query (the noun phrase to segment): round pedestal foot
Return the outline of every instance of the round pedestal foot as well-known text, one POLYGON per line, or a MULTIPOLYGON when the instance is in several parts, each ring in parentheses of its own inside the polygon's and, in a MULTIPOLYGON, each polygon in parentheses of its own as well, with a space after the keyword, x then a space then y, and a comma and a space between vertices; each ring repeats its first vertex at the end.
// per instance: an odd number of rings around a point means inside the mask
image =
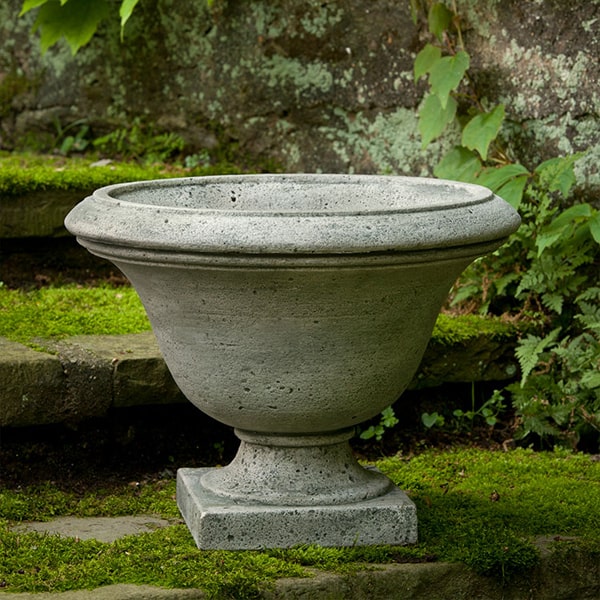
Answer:
POLYGON ((353 434, 353 429, 313 435, 284 436, 235 430, 241 442, 237 455, 227 467, 212 470, 202 476, 201 483, 204 488, 220 496, 243 503, 288 506, 332 505, 358 502, 378 497, 388 492, 393 486, 392 482, 379 472, 361 467, 353 456, 348 440, 353 434))

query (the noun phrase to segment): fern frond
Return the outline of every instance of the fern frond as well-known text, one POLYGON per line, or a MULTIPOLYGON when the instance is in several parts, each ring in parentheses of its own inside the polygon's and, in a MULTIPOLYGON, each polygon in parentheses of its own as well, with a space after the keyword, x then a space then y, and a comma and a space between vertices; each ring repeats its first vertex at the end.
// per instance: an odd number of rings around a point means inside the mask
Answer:
POLYGON ((539 361, 539 359, 543 352, 556 343, 556 339, 561 331, 560 326, 552 331, 545 337, 536 336, 532 334, 528 334, 526 338, 522 339, 516 349, 515 354, 519 362, 521 369, 522 376, 521 381, 521 387, 523 387, 528 377, 539 361))

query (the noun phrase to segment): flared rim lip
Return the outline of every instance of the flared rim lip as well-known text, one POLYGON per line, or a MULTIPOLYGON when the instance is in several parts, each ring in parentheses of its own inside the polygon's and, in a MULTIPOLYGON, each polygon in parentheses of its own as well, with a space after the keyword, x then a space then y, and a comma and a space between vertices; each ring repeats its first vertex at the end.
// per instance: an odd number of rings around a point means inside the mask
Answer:
POLYGON ((490 201, 494 195, 488 188, 475 184, 434 178, 384 175, 326 174, 301 174, 249 174, 204 176, 148 180, 114 184, 97 189, 93 194, 94 199, 116 206, 138 209, 152 208, 156 210, 186 214, 214 215, 224 217, 292 217, 331 218, 349 216, 377 216, 399 214, 414 214, 446 210, 457 210, 490 201), (173 189, 184 186, 206 188, 228 184, 286 184, 341 185, 345 186, 354 185, 377 184, 378 182, 390 185, 397 184, 407 187, 430 186, 432 193, 444 186, 456 190, 451 202, 430 200, 427 204, 419 202, 418 206, 346 209, 287 210, 275 209, 264 210, 252 209, 240 209, 230 206, 223 208, 204 207, 200 205, 193 207, 159 203, 142 202, 125 197, 128 193, 142 193, 150 188, 173 189), (119 196, 117 192, 124 194, 119 196))
POLYGON ((66 228, 84 245, 101 244, 106 257, 123 249, 131 255, 136 247, 142 254, 152 251, 170 254, 315 256, 409 252, 479 245, 488 242, 499 244, 518 228, 521 219, 511 206, 488 189, 477 185, 431 178, 367 175, 261 174, 179 178, 115 184, 101 188, 74 208, 65 219, 66 228), (177 187, 222 185, 206 201, 209 207, 196 208, 202 193, 197 191, 187 197, 162 197, 161 190, 172 188, 171 195, 177 187), (245 186, 251 182, 255 187, 244 190, 244 209, 240 210, 235 206, 220 210, 221 195, 233 185, 245 186), (279 210, 278 203, 293 196, 292 200, 306 198, 306 204, 314 210, 279 210), (313 195, 303 189, 308 183, 318 187, 323 181, 329 184, 329 190, 313 190, 313 195), (333 206, 319 211, 320 202, 329 200, 333 206), (136 202, 136 197, 148 192, 148 202, 136 202), (287 182, 278 196, 277 184, 281 182, 287 182), (260 188, 261 184, 271 185, 270 192, 260 188), (349 184, 359 184, 345 194, 349 184), (257 205, 270 210, 252 210, 257 205), (179 206, 188 201, 192 206, 179 206), (133 201, 126 197, 133 192, 133 201))

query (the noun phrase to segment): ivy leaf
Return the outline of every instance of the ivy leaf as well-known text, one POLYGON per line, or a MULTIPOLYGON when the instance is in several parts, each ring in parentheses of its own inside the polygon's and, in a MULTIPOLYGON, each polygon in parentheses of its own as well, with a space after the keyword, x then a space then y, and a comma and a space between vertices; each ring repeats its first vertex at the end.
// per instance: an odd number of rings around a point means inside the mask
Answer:
POLYGON ((447 56, 440 59, 431 66, 429 73, 429 80, 431 92, 439 97, 442 108, 446 108, 450 92, 457 88, 469 67, 470 58, 466 52, 461 50, 455 56, 447 56))
POLYGON ((422 147, 424 148, 434 139, 439 136, 450 122, 452 122, 456 113, 457 103, 453 98, 449 98, 445 109, 441 105, 438 96, 429 93, 419 113, 419 122, 418 126, 422 139, 422 147))
POLYGON ((475 182, 477 175, 482 168, 482 164, 478 156, 473 152, 461 146, 457 146, 446 154, 434 169, 434 176, 441 178, 455 180, 466 182, 475 182))
POLYGON ((498 104, 491 112, 479 114, 472 118, 465 127, 462 134, 462 145, 470 149, 478 151, 484 161, 487 160, 487 156, 489 145, 497 136, 505 116, 505 112, 504 105, 498 104))
POLYGON ((500 167, 485 168, 478 178, 478 183, 487 187, 494 191, 495 191, 516 177, 522 175, 529 175, 529 171, 521 164, 516 163, 514 164, 510 164, 500 167))
POLYGON ((119 13, 121 20, 121 38, 123 38, 123 33, 125 25, 129 19, 139 0, 122 0, 120 8, 119 13))
POLYGON ((424 74, 429 72, 434 64, 441 59, 441 48, 429 44, 427 44, 416 56, 414 64, 414 81, 417 82, 424 74))
POLYGON ((498 167, 485 169, 478 177, 476 182, 489 188, 509 203, 516 209, 519 207, 525 187, 529 178, 529 171, 522 165, 516 163, 498 167))
POLYGON ((428 14, 428 23, 430 32, 432 33, 441 41, 443 33, 448 29, 448 27, 452 21, 453 13, 442 3, 434 3, 431 7, 428 14))
POLYGON ((99 24, 109 13, 109 6, 107 0, 60 0, 50 0, 41 6, 35 22, 33 28, 41 30, 41 47, 43 54, 62 37, 66 39, 74 55, 83 45, 87 44, 96 31, 99 24))
POLYGON ((529 175, 521 175, 511 180, 502 186, 495 192, 502 198, 512 206, 515 210, 519 209, 523 196, 525 188, 529 179, 529 175))
POLYGON ((566 198, 571 188, 575 183, 576 179, 573 167, 575 162, 583 155, 579 153, 565 157, 558 157, 545 161, 538 166, 535 170, 536 175, 538 175, 540 186, 547 188, 550 192, 559 191, 566 198))

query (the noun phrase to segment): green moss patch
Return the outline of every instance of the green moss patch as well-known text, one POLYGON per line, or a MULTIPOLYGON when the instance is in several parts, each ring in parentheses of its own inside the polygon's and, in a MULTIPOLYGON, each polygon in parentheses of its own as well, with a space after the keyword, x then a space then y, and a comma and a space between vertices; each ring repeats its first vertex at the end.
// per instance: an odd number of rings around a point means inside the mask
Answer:
POLYGON ((36 192, 45 192, 53 190, 88 193, 97 188, 107 185, 132 181, 191 176, 233 173, 240 171, 230 163, 198 167, 192 169, 172 164, 152 164, 143 166, 134 162, 125 163, 116 161, 98 161, 96 157, 70 157, 30 154, 16 154, 0 153, 0 195, 7 197, 14 196, 22 196, 36 192))
POLYGON ((402 488, 408 491, 418 507, 421 542, 442 559, 464 562, 482 574, 506 577, 513 573, 529 568, 536 562, 537 553, 530 540, 537 536, 575 536, 600 552, 600 464, 588 455, 563 452, 539 453, 521 449, 510 452, 494 452, 471 449, 440 453, 429 452, 408 460, 393 458, 380 461, 377 466, 402 488))
POLYGON ((53 484, 28 489, 0 490, 0 577, 8 591, 55 591, 96 587, 116 583, 152 584, 165 587, 200 588, 213 597, 255 598, 261 588, 277 578, 310 576, 304 567, 347 573, 365 568, 365 564, 440 560, 465 563, 479 573, 507 580, 536 566, 539 556, 533 538, 569 536, 570 542, 554 542, 556 556, 565 551, 564 546, 600 557, 600 463, 586 455, 562 452, 538 453, 523 449, 499 453, 472 448, 440 452, 431 451, 406 459, 399 457, 381 459, 376 465, 409 493, 418 506, 420 543, 411 547, 325 548, 306 546, 285 550, 227 552, 197 550, 185 525, 178 524, 151 533, 126 537, 111 544, 60 538, 56 536, 12 531, 10 526, 22 520, 42 520, 61 515, 100 516, 153 513, 170 519, 176 515, 174 481, 156 480, 136 489, 126 484, 108 491, 90 490, 79 495, 58 490, 53 484))
POLYGON ((31 291, 11 290, 0 286, 0 336, 25 344, 35 344, 35 339, 62 339, 72 335, 101 334, 113 335, 139 332, 150 330, 150 325, 140 300, 133 288, 104 286, 85 288, 73 286, 43 288, 31 291))
POLYGON ((486 317, 472 314, 462 315, 458 317, 445 314, 439 314, 433 333, 434 342, 444 345, 452 345, 456 343, 466 343, 470 340, 479 337, 500 341, 515 338, 516 333, 521 330, 522 325, 517 326, 514 322, 509 322, 500 318, 486 317))

